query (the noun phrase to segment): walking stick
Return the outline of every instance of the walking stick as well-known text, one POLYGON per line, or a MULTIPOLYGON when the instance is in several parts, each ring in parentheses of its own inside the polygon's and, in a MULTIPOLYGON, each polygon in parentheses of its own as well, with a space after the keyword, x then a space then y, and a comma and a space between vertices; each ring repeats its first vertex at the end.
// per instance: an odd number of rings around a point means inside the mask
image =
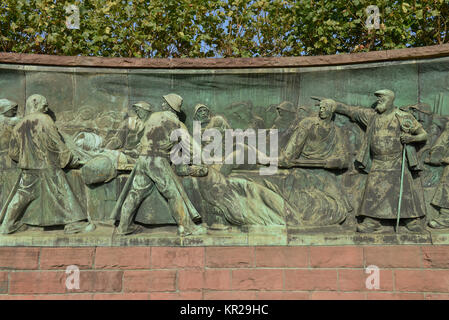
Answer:
POLYGON ((399 230, 399 226, 401 207, 402 198, 403 188, 403 182, 404 176, 405 162, 406 146, 404 143, 403 148, 402 156, 401 171, 400 190, 399 194, 398 209, 397 219, 396 226, 396 232, 397 234, 399 230))

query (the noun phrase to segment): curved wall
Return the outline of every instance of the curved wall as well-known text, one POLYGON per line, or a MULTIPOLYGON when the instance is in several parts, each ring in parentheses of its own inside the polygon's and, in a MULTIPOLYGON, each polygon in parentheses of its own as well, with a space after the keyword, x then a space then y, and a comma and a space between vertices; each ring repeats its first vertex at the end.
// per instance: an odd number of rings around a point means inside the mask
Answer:
POLYGON ((46 96, 52 110, 57 114, 64 111, 75 112, 84 106, 93 106, 99 112, 111 110, 120 111, 136 101, 145 100, 157 105, 162 95, 174 91, 184 96, 184 109, 189 123, 196 103, 205 103, 215 112, 226 115, 234 127, 246 128, 255 115, 262 118, 266 127, 271 127, 275 117, 274 106, 285 100, 290 101, 295 105, 313 105, 310 95, 330 97, 349 104, 370 106, 375 100, 372 92, 385 88, 394 90, 397 96, 396 105, 401 106, 423 102, 430 104, 439 113, 449 115, 449 45, 422 48, 346 55, 307 57, 281 58, 215 59, 148 59, 69 57, 0 53, 0 97, 18 101, 22 114, 27 95, 38 93, 46 96), (251 102, 240 106, 234 105, 242 102, 251 102))

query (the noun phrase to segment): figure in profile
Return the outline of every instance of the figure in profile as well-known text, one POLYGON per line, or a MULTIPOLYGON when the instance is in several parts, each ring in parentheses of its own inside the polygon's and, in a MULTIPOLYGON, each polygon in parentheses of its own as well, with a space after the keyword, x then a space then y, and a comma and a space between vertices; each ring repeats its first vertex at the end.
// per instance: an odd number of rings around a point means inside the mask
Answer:
POLYGON ((0 181, 2 182, 0 186, 0 208, 14 184, 11 170, 16 169, 16 163, 8 156, 9 145, 13 129, 20 119, 17 115, 18 106, 16 102, 6 99, 0 99, 0 181))
POLYGON ((62 168, 78 166, 78 160, 67 147, 52 118, 47 114, 48 106, 46 97, 36 94, 28 98, 26 104, 26 116, 18 122, 12 133, 9 149, 9 155, 17 164, 21 171, 19 179, 2 211, 5 215, 0 229, 0 233, 7 234, 14 233, 26 225, 45 226, 64 225, 65 233, 75 233, 85 231, 91 231, 95 228, 93 224, 86 222, 87 216, 67 180, 62 168), (37 210, 27 211, 28 206, 38 204, 37 210))
MULTIPOLYGON (((165 111, 156 112, 152 114, 144 124, 144 132, 139 146, 140 154, 135 167, 127 183, 113 212, 113 218, 120 212, 120 223, 118 227, 118 233, 122 235, 132 234, 139 231, 140 227, 132 222, 142 201, 156 188, 167 201, 178 227, 178 234, 182 236, 205 233, 205 229, 193 222, 201 219, 201 217, 187 196, 181 182, 171 166, 171 153, 176 143, 169 138, 174 130, 181 129, 188 135, 187 129, 183 123, 179 120, 178 113, 180 113, 183 100, 181 96, 174 94, 163 95, 164 101, 162 107, 165 111), (124 199, 123 206, 120 199, 124 199)), ((193 140, 189 135, 189 143, 193 140)))
POLYGON ((17 116, 18 106, 16 102, 6 99, 0 99, 0 170, 9 169, 15 167, 8 155, 9 144, 14 126, 19 122, 20 118, 17 116))

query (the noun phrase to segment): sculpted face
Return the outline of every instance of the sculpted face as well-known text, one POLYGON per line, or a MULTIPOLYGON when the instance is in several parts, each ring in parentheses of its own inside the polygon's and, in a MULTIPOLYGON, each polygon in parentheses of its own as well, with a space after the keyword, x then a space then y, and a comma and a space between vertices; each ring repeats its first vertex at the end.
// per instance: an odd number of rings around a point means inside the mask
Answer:
POLYGON ((141 108, 136 108, 135 111, 137 115, 138 118, 142 120, 145 120, 149 115, 149 111, 145 110, 141 108))
POLYGON ((324 120, 325 119, 327 119, 331 117, 333 113, 331 105, 324 101, 322 101, 321 100, 320 105, 319 117, 324 120))
POLYGON ((35 94, 30 96, 27 100, 26 105, 26 114, 30 114, 37 113, 39 112, 44 113, 48 112, 48 104, 47 100, 44 96, 37 94, 35 94))
POLYGON ((162 112, 163 111, 171 111, 175 112, 169 105, 168 103, 164 102, 161 105, 162 112))
POLYGON ((377 98, 377 103, 375 109, 379 114, 380 114, 392 108, 393 104, 393 98, 385 95, 378 95, 377 98))
POLYGON ((34 96, 31 102, 32 103, 31 112, 32 113, 40 112, 45 113, 48 111, 48 103, 46 98, 42 96, 38 95, 37 95, 35 96, 34 96))
POLYGON ((209 110, 206 107, 202 107, 198 109, 196 115, 196 119, 201 122, 208 122, 206 121, 210 120, 210 114, 209 110))

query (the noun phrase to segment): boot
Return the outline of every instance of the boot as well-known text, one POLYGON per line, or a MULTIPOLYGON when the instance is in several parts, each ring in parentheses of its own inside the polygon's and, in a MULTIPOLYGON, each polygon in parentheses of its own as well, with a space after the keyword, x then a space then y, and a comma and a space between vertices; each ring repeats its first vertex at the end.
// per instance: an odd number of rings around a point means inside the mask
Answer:
POLYGON ((438 217, 430 221, 428 224, 431 228, 438 229, 442 229, 449 228, 449 209, 444 208, 440 208, 440 213, 438 217))
POLYGON ((404 219, 405 221, 405 225, 407 229, 408 230, 412 232, 422 233, 425 230, 423 225, 422 224, 420 219, 418 218, 411 218, 409 219, 404 219))
POLYGON ((369 217, 364 217, 364 219, 362 223, 357 225, 357 231, 361 233, 374 233, 379 232, 382 230, 382 226, 380 222, 376 219, 369 217))

